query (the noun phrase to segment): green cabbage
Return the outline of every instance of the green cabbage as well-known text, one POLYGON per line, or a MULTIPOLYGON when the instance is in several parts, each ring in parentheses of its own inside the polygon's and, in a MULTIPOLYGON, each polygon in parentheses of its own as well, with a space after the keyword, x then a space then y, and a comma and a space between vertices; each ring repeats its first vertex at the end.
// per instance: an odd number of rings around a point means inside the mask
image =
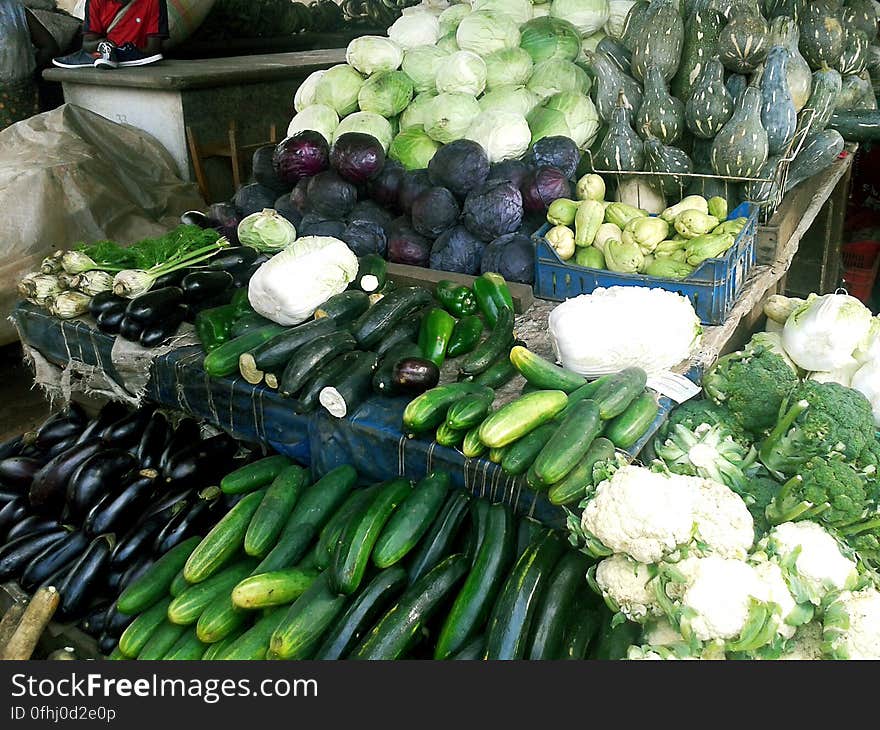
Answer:
POLYGON ((425 115, 429 102, 438 94, 430 92, 425 92, 417 95, 399 117, 399 127, 401 131, 414 126, 419 126, 424 127, 425 123, 425 115))
POLYGON ((609 17, 604 27, 606 34, 612 38, 618 40, 622 39, 624 22, 632 6, 636 4, 634 0, 610 0, 609 4, 610 8, 610 12, 609 17))
POLYGON ((239 224, 237 230, 238 238, 242 245, 249 246, 263 252, 274 252, 279 251, 295 240, 297 235, 296 230, 292 223, 272 209, 265 209, 261 212, 255 213, 244 218, 239 224))
POLYGON ((325 73, 325 70, 318 70, 308 76, 299 87, 295 93, 294 100, 294 108, 296 112, 301 112, 307 107, 316 103, 316 91, 318 83, 325 73))
POLYGON ((358 96, 364 81, 363 77, 352 67, 346 64, 341 64, 328 69, 318 82, 315 91, 316 102, 333 108, 341 118, 358 110, 358 96))
POLYGON ((518 25, 521 25, 532 19, 533 15, 531 0, 473 0, 472 5, 472 11, 483 11, 491 13, 495 15, 506 15, 518 25))
POLYGON ((436 47, 439 49, 444 51, 448 54, 461 50, 458 45, 455 31, 444 36, 437 42, 436 47))
POLYGON ((510 159, 518 159, 527 152, 531 139, 531 134, 529 126, 524 116, 513 113, 501 111, 482 112, 474 121, 467 132, 465 137, 478 143, 483 147, 492 163, 510 159))
POLYGON ((528 115, 527 119, 532 135, 532 143, 546 137, 553 137, 558 136, 571 137, 571 132, 568 126, 565 115, 561 112, 543 107, 537 107, 528 115))
POLYGON ((514 85, 525 85, 531 76, 533 64, 530 55, 521 48, 506 48, 486 55, 484 59, 487 71, 486 86, 490 90, 499 86, 514 85))
POLYGON ((569 91, 576 92, 586 96, 589 92, 591 83, 585 71, 573 63, 562 59, 549 59, 535 65, 532 75, 526 86, 543 101, 560 92, 569 91))
POLYGON ((577 58, 581 50, 581 39, 579 31, 569 22, 561 19, 550 17, 540 17, 525 24, 521 29, 521 38, 520 45, 530 56, 534 63, 556 58, 573 61, 577 58))
POLYGON ((429 137, 421 126, 414 126, 400 132, 394 139, 388 151, 389 157, 399 162, 410 170, 425 169, 441 145, 429 137))
POLYGON ((480 107, 476 99, 470 95, 455 93, 443 93, 431 100, 425 112, 426 119, 425 132, 435 141, 447 144, 463 137, 473 121, 480 112, 480 107))
POLYGON ((405 109, 413 97, 413 85, 408 76, 400 70, 375 74, 368 79, 361 88, 358 97, 358 103, 362 111, 372 112, 387 118, 395 116, 405 109))
POLYGON ((520 32, 517 24, 505 15, 496 15, 486 12, 473 12, 463 18, 456 32, 456 41, 461 49, 468 50, 481 55, 485 55, 501 49, 518 46, 520 41, 520 32))
POLYGON ((566 20, 573 24, 579 31, 583 38, 591 35, 603 27, 610 17, 610 6, 608 0, 553 0, 550 12, 551 16, 566 20))
POLYGON ((333 136, 333 140, 348 132, 358 132, 368 134, 379 140, 383 147, 387 151, 394 135, 391 122, 378 114, 367 112, 356 112, 343 119, 336 128, 333 136))
POLYGON ((415 93, 435 91, 437 71, 440 63, 450 55, 443 49, 433 46, 427 46, 410 50, 405 53, 402 64, 402 69, 412 81, 415 93))
POLYGON ((436 76, 436 90, 441 93, 459 93, 466 94, 476 97, 482 94, 486 86, 487 72, 486 64, 480 56, 469 51, 459 51, 443 59, 439 64, 436 76))
POLYGON ((322 104, 315 104, 306 107, 291 120, 286 136, 292 136, 303 130, 313 130, 322 134, 325 138, 330 143, 339 124, 339 117, 334 109, 322 104))
POLYGON ((545 104, 546 109, 561 112, 564 116, 570 132, 570 137, 582 150, 591 146, 597 135, 600 125, 597 111, 591 99, 587 96, 573 92, 562 92, 549 98, 545 104))
POLYGON ((539 98, 524 86, 500 86, 484 94, 479 101, 480 110, 484 112, 497 111, 513 113, 526 116, 539 105, 539 98))
POLYGON ((471 7, 466 4, 457 4, 449 7, 439 16, 439 25, 441 37, 456 32, 462 19, 471 12, 471 7))
POLYGON ((420 46, 435 45, 440 36, 440 27, 438 18, 434 14, 424 11, 417 11, 404 14, 388 28, 388 36, 401 47, 406 50, 420 46))
POLYGON ((393 41, 388 38, 377 36, 362 36, 352 40, 349 44, 346 53, 346 61, 362 74, 369 75, 385 71, 393 71, 399 68, 403 59, 403 50, 393 41))

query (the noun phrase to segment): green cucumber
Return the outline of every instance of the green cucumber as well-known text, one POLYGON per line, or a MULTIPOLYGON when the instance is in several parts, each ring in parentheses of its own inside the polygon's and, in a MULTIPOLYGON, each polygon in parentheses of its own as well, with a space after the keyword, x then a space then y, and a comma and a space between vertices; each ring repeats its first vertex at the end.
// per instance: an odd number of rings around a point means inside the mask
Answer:
POLYGON ((345 331, 336 331, 313 340, 298 350, 286 366, 279 380, 279 393, 284 397, 293 397, 302 389, 318 367, 338 356, 355 349, 357 344, 351 334, 345 331))
POLYGON ((529 645, 525 655, 528 659, 541 660, 563 659, 566 646, 565 638, 567 628, 575 621, 588 566, 590 562, 582 553, 567 551, 555 567, 533 621, 533 628, 529 637, 529 645))
POLYGON ((487 630, 486 658, 492 660, 511 660, 524 658, 530 629, 544 590, 550 578, 553 568, 565 549, 565 545, 561 537, 551 530, 547 530, 532 543, 518 560, 506 582, 492 610, 487 630))
POLYGON ((166 595, 171 584, 178 572, 183 568, 189 557, 201 542, 201 537, 192 537, 178 545, 161 557, 140 577, 128 586, 118 598, 116 605, 119 612, 131 615, 138 614, 144 611, 166 595))
POLYGON ((455 490, 449 494, 441 510, 415 552, 408 568, 409 582, 413 584, 430 571, 445 557, 451 552, 468 512, 470 497, 467 493, 461 490, 455 490))
POLYGON ((481 424, 489 413, 495 397, 494 390, 485 386, 481 391, 465 397, 454 403, 447 412, 446 423, 450 428, 457 430, 468 430, 481 424))
POLYGON ((495 448, 491 448, 489 451, 488 458, 491 463, 500 465, 503 461, 504 456, 506 451, 506 447, 499 447, 495 448))
POLYGON ((220 486, 222 491, 227 494, 242 494, 252 492, 271 483, 281 471, 291 465, 291 461, 283 455, 272 455, 250 463, 232 472, 221 479, 220 486))
POLYGON ((550 487, 548 496, 550 503, 558 506, 579 503, 584 496, 587 488, 595 485, 593 473, 596 464, 613 458, 615 454, 614 444, 606 438, 601 437, 594 440, 580 462, 559 482, 550 487))
POLYGON ((190 587, 172 601, 167 611, 168 619, 173 623, 186 626, 196 623, 201 614, 219 595, 229 595, 230 591, 244 578, 249 575, 256 565, 256 560, 244 560, 235 564, 206 580, 190 587))
POLYGON ((284 617, 285 613, 284 609, 276 609, 263 616, 249 629, 242 634, 226 648, 224 652, 218 654, 216 658, 221 660, 240 661, 257 661, 265 659, 269 650, 271 637, 284 617))
POLYGON ((606 375, 583 386, 568 394, 568 401, 565 408, 558 414, 557 420, 561 420, 565 418, 571 408, 578 402, 589 399, 593 399, 597 391, 609 380, 615 376, 612 375, 606 375))
POLYGON ((263 498, 264 489, 246 495, 218 522, 192 552, 184 564, 184 576, 189 583, 198 583, 212 576, 227 564, 241 549, 248 526, 259 505, 263 498))
POLYGON ((460 373, 464 376, 476 376, 487 370, 505 351, 509 352, 510 345, 514 338, 513 328, 514 316, 512 309, 502 308, 498 313, 498 319, 494 326, 490 335, 462 360, 459 367, 460 373))
POLYGON ((307 474, 306 470, 295 465, 290 465, 282 470, 274 479, 264 494, 263 498, 248 526, 244 541, 244 549, 246 554, 257 557, 264 557, 274 546, 292 511, 305 484, 307 474))
POLYGON ((248 307, 247 311, 242 311, 235 319, 230 330, 230 337, 234 339, 241 338, 246 335, 251 334, 274 324, 272 321, 264 317, 248 307))
POLYGON ((460 651, 449 657, 450 660, 465 660, 469 661, 482 660, 485 650, 485 636, 481 634, 473 639, 464 646, 460 651))
POLYGON ((578 374, 549 362, 522 346, 516 346, 511 349, 509 357, 511 361, 527 381, 538 388, 546 390, 559 390, 570 393, 586 385, 586 379, 578 374))
POLYGON ((376 303, 352 324, 351 331, 357 341, 362 348, 369 349, 380 342, 399 324, 419 310, 431 303, 433 298, 430 292, 420 287, 404 287, 393 291, 376 303))
POLYGON ((129 660, 129 658, 124 655, 120 650, 117 645, 113 650, 107 657, 108 660, 129 660))
POLYGON ((375 544, 372 555, 373 563, 380 569, 388 568, 403 559, 416 545, 427 532, 442 506, 451 484, 451 477, 446 472, 436 472, 430 474, 420 481, 394 512, 383 528, 375 544))
POLYGON ((559 425, 556 431, 535 459, 534 464, 534 473, 541 482, 548 485, 556 484, 569 473, 586 454, 592 441, 601 434, 603 424, 600 418, 598 405, 595 401, 587 399, 574 404, 565 419, 559 425))
POLYGON ((407 432, 416 434, 423 433, 436 429, 444 420, 449 409, 455 402, 464 397, 481 391, 483 386, 467 382, 459 382, 436 387, 418 396, 406 406, 403 416, 403 427, 407 432))
POLYGON ((120 638, 118 647, 120 651, 126 658, 133 659, 137 657, 157 628, 166 621, 168 607, 172 601, 170 597, 159 601, 138 616, 123 632, 120 638))
POLYGON ((241 579, 232 589, 231 597, 234 605, 243 609, 260 609, 289 604, 305 592, 318 575, 317 571, 304 571, 297 568, 252 575, 241 579))
POLYGON ((355 281, 356 285, 364 292, 368 294, 382 290, 387 280, 387 262, 383 257, 377 254, 367 254, 358 258, 358 272, 355 281))
POLYGON ((499 409, 485 420, 480 428, 479 437, 489 448, 501 448, 521 438, 539 426, 554 418, 567 404, 567 395, 561 391, 538 391, 521 397, 499 409))
POLYGON ((479 457, 487 451, 487 447, 479 440, 479 426, 476 426, 466 433, 462 446, 462 451, 464 456, 470 459, 479 457))
POLYGON ((322 530, 316 548, 316 558, 317 566, 324 571, 331 564, 335 551, 347 524, 356 516, 360 516, 375 497, 382 485, 374 485, 367 488, 357 489, 350 494, 345 501, 333 515, 322 530))
POLYGON ((268 572, 293 567, 300 559, 327 522, 343 502, 356 483, 358 478, 355 469, 349 465, 342 465, 329 472, 311 486, 306 489, 294 508, 275 546, 257 568, 257 572, 268 572))
POLYGON ((176 598, 188 588, 190 584, 186 580, 183 574, 183 568, 176 574, 169 587, 169 592, 171 596, 176 598))
POLYGON ((448 343, 446 354, 451 358, 467 355, 475 349, 479 342, 483 329, 483 322, 479 317, 472 315, 461 317, 455 325, 448 343))
POLYGON ((351 654, 349 658, 360 660, 389 660, 402 658, 418 638, 419 632, 468 572, 469 562, 464 554, 455 554, 448 557, 406 590, 400 599, 380 620, 351 654))
POLYGON ((516 476, 526 473, 533 463, 538 455, 557 430, 557 425, 553 423, 547 423, 537 428, 511 445, 506 449, 502 461, 502 470, 511 475, 516 476))
POLYGON ((346 612, 330 630, 313 658, 317 660, 335 660, 345 658, 367 632, 387 609, 390 603, 398 598, 407 584, 407 573, 401 566, 394 566, 379 572, 365 588, 359 592, 346 612))
POLYGON ((655 395, 649 392, 645 392, 631 403, 624 412, 611 421, 606 428, 605 435, 617 447, 625 450, 636 444, 649 428, 656 418, 659 411, 659 404, 655 395))
POLYGON ((362 291, 350 289, 331 297, 314 312, 315 321, 326 319, 333 321, 336 327, 345 328, 369 309, 370 305, 369 296, 362 291))
POLYGON ((348 599, 348 595, 342 595, 330 587, 330 571, 326 571, 317 577, 307 591, 291 605, 279 623, 270 640, 270 649, 273 656, 282 659, 309 659, 318 646, 324 635, 332 627, 344 610, 348 599))
POLYGON ((372 393, 372 379, 377 363, 377 357, 371 353, 366 353, 352 363, 347 372, 342 373, 336 381, 322 389, 319 395, 319 402, 333 417, 342 418, 353 413, 372 393))
POLYGON ((516 528, 512 511, 507 505, 495 504, 486 509, 477 511, 477 519, 484 523, 484 537, 477 547, 472 568, 448 614, 438 637, 434 655, 434 659, 447 659, 464 648, 468 641, 478 633, 486 621, 495 599, 515 558, 516 538, 516 528))
POLYGON ((202 660, 207 661, 217 660, 221 654, 225 652, 245 631, 241 631, 230 635, 220 641, 207 645, 207 648, 201 658, 202 660))
POLYGON ((203 366, 206 373, 213 377, 224 377, 239 371, 239 362, 241 355, 251 352, 260 345, 289 328, 274 324, 268 324, 226 342, 210 352, 205 358, 203 366))
POLYGON ((163 660, 182 661, 192 661, 201 659, 207 647, 198 639, 195 629, 188 629, 183 634, 163 657, 163 660))
POLYGON ((644 391, 647 377, 644 371, 638 368, 628 368, 616 374, 606 381, 602 385, 594 394, 592 399, 599 403, 601 420, 609 420, 623 413, 630 404, 644 391))
POLYGON ((282 331, 249 352, 242 353, 239 358, 239 371, 246 381, 252 384, 259 384, 266 373, 280 373, 297 350, 318 337, 331 333, 337 328, 332 318, 310 322, 282 331))
POLYGON ((174 624, 165 619, 152 633, 150 637, 137 656, 137 660, 161 660, 165 655, 171 649, 186 630, 186 627, 174 624))
POLYGON ((404 341, 389 349, 373 376, 372 383, 373 390, 377 393, 384 395, 393 394, 394 388, 393 371, 398 362, 405 359, 417 358, 421 357, 421 350, 415 342, 404 341))
POLYGON ((199 617, 196 626, 196 630, 200 640, 206 643, 214 643, 222 640, 237 631, 248 621, 250 614, 236 607, 232 602, 230 594, 226 593, 217 596, 205 609, 199 617))
POLYGON ((438 445, 451 448, 458 447, 463 441, 466 434, 465 430, 458 430, 450 427, 448 423, 442 423, 437 429, 435 436, 435 440, 438 445))
POLYGON ((412 484, 407 479, 397 479, 386 484, 377 494, 363 514, 348 523, 336 548, 332 564, 329 569, 330 586, 339 593, 350 595, 359 587, 365 573, 374 546, 383 528, 395 510, 412 491, 412 484))
POLYGON ((478 375, 473 378, 473 382, 478 385, 486 386, 494 389, 498 389, 505 385, 518 375, 518 371, 510 361, 508 354, 502 351, 498 357, 488 368, 478 375))

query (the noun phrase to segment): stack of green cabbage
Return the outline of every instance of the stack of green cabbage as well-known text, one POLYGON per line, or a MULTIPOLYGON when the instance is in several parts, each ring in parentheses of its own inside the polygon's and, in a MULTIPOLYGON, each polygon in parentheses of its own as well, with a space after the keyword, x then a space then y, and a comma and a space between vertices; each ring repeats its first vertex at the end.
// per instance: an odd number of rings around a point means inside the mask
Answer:
POLYGON ((611 5, 632 5, 601 0, 556 0, 537 6, 529 0, 473 0, 472 4, 451 4, 443 0, 423 0, 421 5, 404 10, 402 17, 389 28, 388 37, 364 36, 353 40, 347 50, 347 63, 309 76, 295 96, 296 115, 289 126, 289 136, 305 129, 320 131, 330 142, 345 132, 366 132, 380 140, 390 155, 410 169, 424 168, 440 146, 465 137, 481 144, 494 162, 521 157, 531 143, 546 136, 569 136, 584 150, 592 144, 600 127, 597 111, 589 96, 591 82, 584 52, 594 46, 611 14, 611 5))

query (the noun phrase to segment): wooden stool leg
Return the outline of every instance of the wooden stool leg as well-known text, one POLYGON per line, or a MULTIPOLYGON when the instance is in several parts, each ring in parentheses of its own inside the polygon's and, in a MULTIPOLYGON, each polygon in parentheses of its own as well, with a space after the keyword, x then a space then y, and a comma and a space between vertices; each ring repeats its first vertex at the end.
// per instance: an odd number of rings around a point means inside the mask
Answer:
POLYGON ((190 155, 195 173, 197 185, 202 196, 205 201, 210 203, 210 193, 206 174, 204 169, 201 151, 192 128, 187 125, 186 130, 187 141, 190 155))
POLYGON ((277 135, 277 126, 273 123, 270 128, 270 142, 273 144, 277 144, 278 140, 277 135))

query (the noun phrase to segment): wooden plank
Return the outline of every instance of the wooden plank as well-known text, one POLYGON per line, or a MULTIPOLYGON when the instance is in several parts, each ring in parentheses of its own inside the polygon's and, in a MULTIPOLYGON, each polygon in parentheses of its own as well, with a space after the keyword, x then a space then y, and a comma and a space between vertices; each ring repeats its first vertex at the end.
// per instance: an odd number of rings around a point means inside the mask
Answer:
MULTIPOLYGON (((449 280, 471 287, 476 277, 468 275, 429 269, 421 267, 388 263, 388 274, 396 283, 413 286, 422 286, 432 290, 440 280, 449 280)), ((520 314, 527 310, 535 300, 534 294, 531 286, 513 282, 508 282, 516 313, 520 314)))

